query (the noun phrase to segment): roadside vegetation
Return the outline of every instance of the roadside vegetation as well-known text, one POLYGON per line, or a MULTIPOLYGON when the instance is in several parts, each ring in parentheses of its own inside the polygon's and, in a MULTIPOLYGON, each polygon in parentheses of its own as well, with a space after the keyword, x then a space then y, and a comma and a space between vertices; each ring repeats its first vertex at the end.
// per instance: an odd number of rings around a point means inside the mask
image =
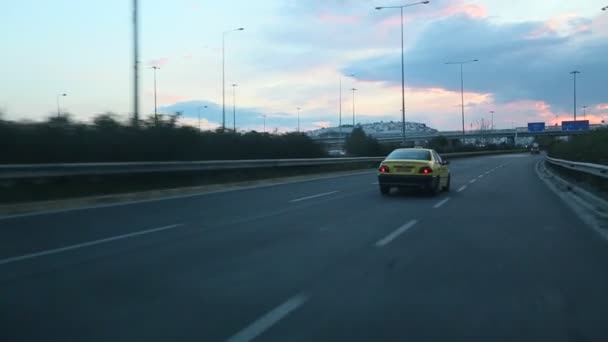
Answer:
POLYGON ((2 120, 0 116, 0 145, 2 149, 0 156, 0 164, 19 163, 113 162, 146 161, 172 161, 283 158, 313 158, 327 156, 322 148, 305 135, 300 133, 272 134, 255 132, 237 133, 230 131, 200 131, 193 127, 177 125, 178 116, 163 116, 156 122, 151 118, 137 122, 121 122, 112 112, 96 116, 91 123, 84 123, 71 120, 69 116, 53 117, 44 122, 18 122, 2 120))
POLYGON ((539 143, 542 147, 546 148, 550 157, 574 161, 604 164, 608 166, 608 128, 602 128, 590 132, 586 134, 573 136, 567 141, 553 138, 539 139, 539 143))

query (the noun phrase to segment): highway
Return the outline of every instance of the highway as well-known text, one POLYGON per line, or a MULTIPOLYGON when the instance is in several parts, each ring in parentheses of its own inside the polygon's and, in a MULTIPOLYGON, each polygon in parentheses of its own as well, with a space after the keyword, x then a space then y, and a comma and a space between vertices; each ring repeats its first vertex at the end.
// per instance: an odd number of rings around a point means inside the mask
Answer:
POLYGON ((157 201, 39 215, 0 219, 0 341, 332 341, 608 341, 608 242, 587 226, 538 178, 533 168, 542 157, 520 154, 452 160, 452 191, 436 197, 399 192, 387 197, 380 196, 374 172, 157 201))

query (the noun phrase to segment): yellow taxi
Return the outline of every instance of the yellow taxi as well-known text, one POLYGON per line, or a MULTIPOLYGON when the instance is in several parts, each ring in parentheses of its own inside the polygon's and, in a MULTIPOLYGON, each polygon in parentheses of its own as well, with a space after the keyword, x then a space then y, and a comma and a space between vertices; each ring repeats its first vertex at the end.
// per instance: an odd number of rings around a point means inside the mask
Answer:
POLYGON ((431 149, 417 148, 399 148, 390 153, 381 163, 378 169, 378 180, 381 194, 386 195, 390 193, 391 188, 395 187, 400 188, 411 188, 422 189, 436 195, 442 191, 449 191, 450 187, 451 177, 448 167, 449 161, 442 159, 437 152, 431 149))

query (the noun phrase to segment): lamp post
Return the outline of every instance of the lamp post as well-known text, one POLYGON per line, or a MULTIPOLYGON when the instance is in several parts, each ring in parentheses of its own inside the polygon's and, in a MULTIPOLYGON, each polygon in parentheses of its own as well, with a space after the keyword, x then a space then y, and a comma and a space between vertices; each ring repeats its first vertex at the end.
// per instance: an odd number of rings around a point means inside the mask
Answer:
POLYGON ((463 144, 464 142, 465 137, 465 133, 464 122, 465 122, 464 115, 464 92, 463 71, 463 65, 469 63, 478 62, 478 59, 475 59, 471 60, 456 62, 447 62, 444 64, 448 65, 455 64, 459 64, 460 66, 461 89, 461 104, 462 126, 462 134, 463 144))
POLYGON ((299 107, 297 107, 297 131, 299 134, 300 130, 300 112, 301 108, 299 107))
POLYGON ((352 111, 353 131, 355 127, 355 91, 357 91, 357 89, 356 88, 352 88, 352 95, 353 93, 352 100, 352 111))
POLYGON ((265 113, 263 116, 262 114, 263 120, 263 132, 266 133, 266 119, 267 115, 265 113))
POLYGON ((236 87, 239 85, 235 84, 232 84, 233 94, 233 130, 236 135, 236 87))
POLYGON ((134 122, 137 128, 139 124, 139 71, 138 64, 139 54, 138 13, 138 0, 133 0, 132 5, 133 42, 133 110, 134 122))
POLYGON ((201 128, 201 122, 200 111, 201 109, 205 109, 209 107, 206 105, 204 106, 200 107, 199 106, 197 115, 198 119, 198 129, 200 132, 201 128))
POLYGON ((494 131, 494 113, 495 113, 494 111, 490 111, 491 117, 491 130, 494 131))
POLYGON ((569 73, 573 75, 574 88, 573 86, 574 96, 574 104, 573 109, 574 113, 574 121, 576 121, 577 114, 576 111, 577 106, 576 103, 576 95, 577 97, 576 88, 576 75, 582 72, 578 71, 576 71, 576 70, 569 73))
POLYGON ((405 100, 404 71, 404 34, 403 11, 404 8, 413 6, 417 5, 426 4, 430 3, 430 1, 423 1, 399 6, 380 6, 375 8, 376 10, 389 9, 400 9, 401 19, 400 21, 401 25, 401 83, 402 89, 401 93, 402 97, 402 138, 404 146, 405 144, 405 100))
POLYGON ((584 120, 586 120, 586 108, 589 107, 585 105, 582 107, 584 111, 584 120))
POLYGON ((157 119, 158 114, 157 111, 157 84, 156 71, 161 68, 157 66, 152 66, 151 69, 153 69, 154 75, 154 121, 156 126, 158 124, 157 119))
POLYGON ((61 115, 60 98, 60 97, 64 97, 68 95, 65 93, 61 93, 63 94, 58 94, 56 98, 57 106, 57 117, 60 117, 61 115))
POLYGON ((226 122, 225 109, 225 38, 226 34, 237 31, 242 31, 245 29, 241 27, 236 29, 225 31, 222 34, 222 131, 224 131, 226 127, 225 122, 226 122))
MULTIPOLYGON (((339 136, 338 138, 340 143, 342 140, 342 76, 340 76, 339 81, 339 136)), ((354 77, 356 75, 354 74, 349 74, 346 76, 350 77, 354 77)))

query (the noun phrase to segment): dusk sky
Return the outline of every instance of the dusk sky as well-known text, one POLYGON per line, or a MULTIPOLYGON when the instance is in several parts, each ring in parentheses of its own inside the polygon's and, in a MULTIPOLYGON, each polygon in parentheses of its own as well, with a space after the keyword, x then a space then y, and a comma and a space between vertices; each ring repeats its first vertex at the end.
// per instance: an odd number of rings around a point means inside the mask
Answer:
MULTIPOLYGON (((263 113, 267 115, 267 127, 286 131, 296 129, 296 108, 301 107, 301 123, 303 130, 338 124, 339 80, 343 75, 343 119, 347 124, 352 118, 352 87, 358 88, 355 95, 357 122, 400 120, 401 95, 399 10, 377 10, 373 7, 406 4, 395 0, 266 0, 252 1, 140 0, 141 114, 148 116, 154 111, 152 65, 158 66, 158 103, 162 113, 184 112, 182 123, 195 125, 198 108, 208 105, 201 113, 204 128, 214 128, 221 123, 221 39, 223 31, 241 27, 246 29, 226 35, 226 86, 227 126, 232 126, 232 84, 236 82, 237 128, 261 130, 263 113)), ((466 128, 495 111, 496 128, 510 128, 512 123, 521 126, 533 121, 544 121, 550 124, 572 117, 573 93, 572 70, 582 71, 577 77, 579 113, 582 118, 584 104, 588 106, 586 117, 594 124, 608 116, 608 11, 602 11, 608 0, 553 1, 455 0, 432 0, 430 4, 406 8, 405 47, 406 121, 422 122, 441 130, 455 130, 460 128, 460 84, 459 67, 444 62, 475 59, 480 62, 464 65, 466 128)), ((131 0, 21 0, 3 2, 0 33, 3 49, 0 67, 0 110, 11 120, 42 120, 55 112, 57 95, 64 92, 60 105, 76 119, 85 121, 97 114, 111 111, 126 119, 132 110, 131 0)))

